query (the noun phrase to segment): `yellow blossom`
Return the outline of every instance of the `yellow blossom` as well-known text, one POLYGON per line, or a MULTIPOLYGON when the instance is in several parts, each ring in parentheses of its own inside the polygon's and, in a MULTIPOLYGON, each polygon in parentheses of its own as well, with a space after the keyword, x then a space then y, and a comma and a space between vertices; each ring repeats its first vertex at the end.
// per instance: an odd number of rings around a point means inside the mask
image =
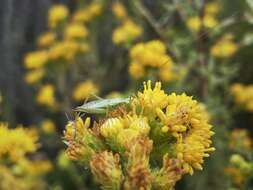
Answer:
POLYGON ((58 4, 60 5, 55 5, 51 7, 49 11, 48 16, 49 27, 51 28, 55 28, 59 23, 63 21, 68 17, 69 13, 68 8, 66 6, 62 5, 58 4))
POLYGON ((231 87, 231 93, 234 97, 235 98, 235 102, 239 105, 241 105, 245 107, 248 111, 252 112, 253 110, 253 85, 247 85, 237 84, 233 84, 231 87))
POLYGON ((39 68, 39 69, 32 70, 27 72, 25 76, 25 79, 26 83, 31 84, 33 84, 40 80, 41 80, 45 73, 45 71, 44 70, 39 68))
POLYGON ((92 4, 91 2, 87 8, 87 10, 91 16, 91 18, 92 18, 101 14, 103 6, 101 2, 95 1, 92 2, 92 4))
POLYGON ((205 14, 210 14, 215 15, 219 12, 221 7, 220 6, 217 2, 209 2, 211 3, 207 3, 205 7, 205 14))
POLYGON ((131 49, 129 54, 132 62, 129 68, 129 72, 133 78, 138 79, 144 77, 145 74, 150 72, 149 71, 153 72, 155 71, 150 68, 157 68, 159 73, 157 74, 161 80, 165 81, 169 81, 177 79, 178 72, 174 71, 174 67, 173 62, 171 58, 166 52, 166 45, 162 42, 158 40, 153 40, 146 43, 139 43, 133 46, 131 49))
POLYGON ((115 44, 129 43, 131 42, 140 36, 142 33, 143 32, 141 27, 139 26, 131 20, 129 19, 128 19, 124 21, 121 26, 120 26, 114 30, 112 35, 112 39, 115 44))
POLYGON ((217 26, 218 22, 214 16, 210 14, 206 14, 203 18, 203 26, 207 28, 213 28, 217 26))
POLYGON ((41 127, 43 131, 44 132, 50 134, 55 132, 56 128, 54 122, 51 120, 47 119, 45 120, 41 123, 41 127))
POLYGON ((47 63, 48 59, 48 55, 47 51, 35 51, 37 52, 33 52, 26 54, 24 61, 25 67, 28 69, 37 69, 42 67, 47 63))
POLYGON ((28 153, 32 153, 36 151, 38 147, 37 140, 38 142, 38 137, 36 131, 35 131, 31 129, 26 129, 20 126, 14 129, 9 129, 7 125, 8 124, 0 123, 0 158, 5 156, 9 156, 9 158, 13 161, 17 161, 21 159, 28 153))
POLYGON ((87 52, 89 49, 90 48, 86 45, 88 44, 81 44, 73 40, 66 40, 64 41, 55 43, 50 49, 49 52, 49 58, 53 60, 57 60, 61 59, 69 61, 68 63, 74 63, 70 61, 73 60, 78 54, 87 52))
POLYGON ((87 10, 85 9, 79 9, 81 10, 77 10, 76 13, 75 11, 72 18, 74 23, 85 23, 89 21, 90 21, 91 17, 91 16, 87 10))
POLYGON ((145 81, 144 84, 144 88, 143 92, 138 92, 137 97, 132 100, 132 104, 136 107, 142 107, 142 109, 141 111, 145 113, 154 113, 157 108, 162 109, 166 107, 168 103, 168 97, 166 93, 161 89, 161 83, 159 82, 156 83, 154 88, 152 89, 151 83, 150 79, 147 83, 145 81))
POLYGON ((21 159, 18 164, 16 169, 21 170, 21 172, 26 173, 27 173, 34 176, 39 175, 41 175, 47 173, 53 169, 53 167, 52 163, 48 160, 35 160, 31 161, 26 159, 21 159))
POLYGON ((130 64, 129 68, 129 72, 131 76, 135 79, 139 79, 145 76, 145 71, 144 66, 138 63, 134 63, 134 62, 130 64))
MULTIPOLYGON (((164 190, 174 188, 175 184, 184 174, 188 173, 192 174, 194 169, 202 170, 202 165, 205 157, 209 157, 209 152, 216 150, 211 145, 211 136, 214 134, 209 123, 209 118, 203 105, 185 94, 179 95, 173 93, 169 95, 162 90, 160 81, 156 83, 153 89, 151 85, 151 81, 144 82, 144 90, 139 92, 131 100, 126 106, 123 113, 119 113, 120 106, 110 112, 100 119, 98 123, 92 124, 88 129, 81 119, 67 125, 64 139, 68 145, 67 154, 69 157, 82 163, 86 163, 89 161, 92 173, 98 183, 105 189, 110 189, 116 187, 126 189, 160 189, 164 190), (124 172, 122 172, 119 163, 123 166, 124 172), (157 163, 155 167, 152 163, 157 163)), ((95 107, 97 102, 93 101, 95 107)), ((163 51, 161 47, 160 51, 163 51)))
POLYGON ((102 4, 98 2, 92 2, 91 4, 84 8, 80 9, 75 12, 74 13, 72 18, 73 22, 78 23, 86 23, 90 21, 96 16, 100 15, 102 11, 102 4))
POLYGON ((100 131, 101 135, 105 137, 106 138, 112 138, 116 137, 118 133, 122 130, 123 130, 124 126, 122 122, 119 118, 111 118, 109 119, 100 127, 100 131))
POLYGON ((172 59, 169 57, 168 57, 166 62, 159 68, 159 78, 163 81, 168 82, 166 81, 171 81, 179 78, 179 73, 174 71, 172 59))
MULTIPOLYGON (((158 68, 159 73, 158 74, 159 78, 164 81, 169 81, 177 79, 177 77, 176 77, 178 73, 174 71, 174 67, 173 62, 170 56, 166 54, 166 47, 164 43, 158 40, 154 40, 146 43, 139 43, 132 47, 130 51, 130 57, 132 61, 130 65, 129 70, 130 73, 133 78, 138 79, 142 77, 147 73, 148 73, 150 68, 158 68)), ((155 72, 152 69, 151 72, 155 72)))
POLYGON ((202 24, 201 19, 197 16, 193 16, 195 17, 191 17, 187 20, 187 24, 188 28, 195 32, 198 32, 200 29, 202 24))
POLYGON ((44 33, 40 36, 39 37, 37 43, 39 47, 48 47, 50 46, 55 42, 56 38, 56 34, 53 32, 48 32, 44 33))
POLYGON ((166 62, 171 60, 171 59, 166 53, 166 47, 164 43, 160 41, 156 40, 155 40, 144 43, 139 43, 132 47, 130 51, 130 58, 135 62, 144 65, 144 66, 159 67, 166 63, 166 62))
POLYGON ((98 89, 98 88, 93 82, 88 80, 89 81, 82 82, 78 84, 75 88, 73 92, 73 98, 77 101, 81 101, 86 100, 92 95, 97 94, 99 90, 98 89))
POLYGON ((87 128, 90 126, 90 118, 86 118, 85 122, 79 117, 78 117, 73 121, 69 121, 64 132, 64 138, 65 142, 68 146, 66 153, 70 159, 74 160, 78 161, 77 160, 86 165, 88 165, 89 161, 93 155, 97 152, 102 150, 104 145, 101 142, 99 138, 98 140, 93 132, 87 128))
POLYGON ((156 109, 158 117, 161 119, 163 125, 167 126, 168 130, 166 132, 171 132, 177 139, 178 143, 176 146, 177 153, 177 157, 183 164, 184 171, 191 174, 193 173, 193 168, 198 169, 202 169, 201 163, 202 164, 204 158, 209 156, 208 152, 214 151, 214 148, 210 147, 211 143, 210 137, 214 134, 211 130, 211 126, 208 122, 206 114, 201 106, 194 100, 192 100, 192 97, 189 97, 184 94, 180 95, 173 94, 169 95, 167 100, 168 104, 166 108, 166 114, 160 108, 156 109), (182 134, 187 134, 186 136, 182 134))
POLYGON ((55 107, 56 105, 55 95, 55 91, 54 86, 53 86, 49 84, 43 86, 42 87, 39 91, 36 98, 37 102, 42 105, 50 107, 55 107))
POLYGON ((112 10, 115 16, 119 19, 123 19, 127 17, 127 13, 125 8, 123 4, 119 2, 115 2, 114 4, 113 2, 112 9, 112 10))
POLYGON ((224 35, 211 49, 211 53, 214 57, 221 58, 226 58, 230 57, 234 55, 238 49, 238 45, 233 41, 233 37, 229 35, 224 35))
POLYGON ((65 30, 64 37, 68 40, 76 39, 80 39, 85 38, 88 34, 88 32, 85 26, 81 24, 71 24, 67 26, 65 30))

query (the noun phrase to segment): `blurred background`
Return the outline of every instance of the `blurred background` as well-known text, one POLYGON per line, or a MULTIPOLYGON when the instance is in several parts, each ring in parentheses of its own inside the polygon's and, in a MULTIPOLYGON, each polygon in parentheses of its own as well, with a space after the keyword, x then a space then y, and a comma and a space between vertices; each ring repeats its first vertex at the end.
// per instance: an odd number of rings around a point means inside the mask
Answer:
POLYGON ((219 190, 252 189, 253 163, 252 151, 253 99, 253 2, 249 0, 137 0, 128 1, 107 0, 1 0, 0 5, 0 120, 3 126, 0 132, 0 189, 53 189, 57 190, 80 189, 98 189, 88 169, 84 169, 67 158, 64 153, 65 147, 61 139, 66 123, 75 117, 72 109, 86 101, 96 99, 95 95, 105 98, 128 97, 141 90, 143 81, 150 79, 154 82, 161 81, 166 92, 186 93, 203 104, 207 109, 216 134, 213 139, 216 152, 205 162, 204 171, 198 171, 192 176, 186 176, 177 185, 175 189, 215 189, 219 190), (27 144, 22 153, 17 149, 7 150, 8 140, 13 138, 13 142, 25 140, 27 144), (15 156, 8 158, 4 154, 10 150, 15 156))

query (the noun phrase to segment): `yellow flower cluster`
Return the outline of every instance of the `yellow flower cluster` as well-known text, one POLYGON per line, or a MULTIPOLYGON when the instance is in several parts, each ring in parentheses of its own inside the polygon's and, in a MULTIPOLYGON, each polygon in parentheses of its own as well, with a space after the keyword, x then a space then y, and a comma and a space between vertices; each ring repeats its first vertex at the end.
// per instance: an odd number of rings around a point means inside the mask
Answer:
POLYGON ((88 99, 92 95, 96 95, 98 92, 99 91, 98 88, 92 81, 88 80, 89 81, 82 82, 78 84, 77 85, 74 90, 73 93, 73 98, 77 101, 83 101, 88 99))
POLYGON ((127 107, 119 107, 109 112, 105 118, 102 118, 91 127, 90 118, 86 118, 85 122, 79 117, 74 121, 69 122, 64 133, 64 139, 68 147, 66 152, 71 159, 76 160, 87 166, 89 166, 97 182, 101 184, 102 188, 109 189, 125 187, 123 189, 172 189, 176 183, 184 174, 188 173, 192 174, 194 169, 202 169, 202 165, 205 157, 209 157, 209 152, 216 150, 211 145, 211 137, 214 133, 211 130, 206 111, 202 105, 185 94, 179 95, 174 94, 168 95, 161 88, 161 83, 158 81, 153 89, 150 80, 144 86, 144 90, 133 97, 127 107), (160 163, 155 167, 151 165, 149 161, 160 163))
MULTIPOLYGON (((75 63, 74 59, 79 55, 83 54, 90 50, 86 40, 89 32, 83 23, 75 19, 75 14, 67 20, 68 15, 69 17, 69 12, 67 7, 63 5, 56 5, 49 9, 49 15, 48 21, 50 26, 50 30, 42 34, 37 40, 37 44, 40 50, 33 52, 27 53, 24 60, 25 67, 29 70, 25 77, 25 81, 29 84, 33 84, 41 80, 46 74, 47 68, 45 68, 48 63, 56 63, 60 62, 75 63), (60 30, 53 30, 60 25, 62 26, 58 29, 60 30)), ((84 10, 79 10, 89 15, 90 19, 97 15, 101 13, 102 4, 97 2, 93 2, 84 10)))
POLYGON ((229 34, 226 35, 224 35, 216 44, 215 43, 211 49, 211 53, 214 57, 221 58, 227 58, 232 56, 236 53, 238 49, 238 45, 233 41, 233 36, 229 34))
POLYGON ((40 105, 48 106, 48 107, 52 108, 56 106, 55 91, 54 86, 50 85, 51 84, 47 84, 43 86, 42 86, 37 95, 36 100, 40 105))
POLYGON ((193 32, 197 32, 203 27, 209 29, 213 28, 217 26, 218 22, 216 18, 217 14, 218 14, 220 9, 220 5, 216 2, 209 2, 211 3, 207 3, 207 5, 206 5, 203 18, 201 18, 198 16, 194 16, 189 18, 186 23, 189 29, 193 31, 193 32))
POLYGON ((27 129, 20 127, 18 127, 14 129, 9 129, 7 125, 8 124, 0 123, 0 159, 4 157, 4 156, 8 156, 12 161, 17 161, 21 159, 28 153, 32 153, 36 151, 38 147, 38 137, 35 130, 27 129))
POLYGON ((233 84, 230 89, 231 93, 234 97, 235 101, 238 105, 241 105, 245 107, 248 111, 252 112, 253 110, 253 85, 245 85, 237 83, 238 84, 233 84))
POLYGON ((100 15, 102 11, 103 7, 103 6, 100 1, 95 1, 93 2, 92 2, 86 7, 80 9, 73 13, 72 21, 75 23, 86 23, 90 21, 95 17, 100 15))
POLYGON ((113 31, 112 39, 115 44, 128 44, 132 42, 142 34, 142 28, 132 21, 133 20, 128 19, 126 20, 124 20, 121 26, 120 26, 113 31))
POLYGON ((153 114, 155 118, 157 117, 160 119, 161 131, 166 134, 169 134, 176 138, 176 142, 175 146, 176 152, 176 158, 182 163, 183 169, 186 173, 193 174, 193 168, 198 169, 202 169, 203 159, 209 156, 208 152, 216 150, 212 147, 210 147, 211 143, 210 137, 215 133, 211 131, 211 126, 208 122, 207 114, 206 113, 202 106, 190 97, 184 94, 180 95, 173 93, 171 95, 167 95, 161 88, 161 84, 157 83, 152 91, 151 84, 151 80, 147 84, 143 84, 145 85, 144 92, 137 95, 137 99, 132 100, 135 107, 142 107, 142 112, 149 114, 151 113, 150 110, 155 110, 156 114, 153 114))
POLYGON ((73 61, 76 56, 82 53, 84 53, 88 51, 89 49, 89 47, 87 43, 80 44, 77 42, 73 40, 65 40, 56 43, 50 48, 48 53, 51 60, 54 61, 60 61, 58 60, 66 61, 70 64, 74 63, 73 61))
POLYGON ((49 26, 50 28, 54 28, 56 27, 62 22, 66 20, 69 14, 69 11, 67 7, 63 5, 59 4, 60 5, 55 5, 50 8, 48 15, 48 20, 49 26))
POLYGON ((50 46, 55 43, 56 38, 56 34, 54 32, 50 31, 45 33, 44 33, 40 36, 39 37, 37 41, 38 46, 44 48, 45 46, 45 48, 50 46))
POLYGON ((152 73, 154 69, 158 69, 158 77, 163 81, 169 81, 177 79, 179 73, 174 72, 174 68, 172 59, 171 58, 166 52, 166 45, 162 42, 158 40, 155 40, 144 43, 139 43, 135 45, 131 48, 130 53, 131 63, 129 67, 129 72, 132 77, 136 79, 139 79, 148 76, 152 73))
POLYGON ((25 80, 27 84, 33 84, 42 79, 45 73, 45 70, 42 68, 38 68, 40 69, 35 69, 27 72, 25 75, 25 80))
POLYGON ((142 28, 133 21, 128 15, 124 6, 124 5, 119 2, 113 3, 112 10, 114 14, 120 21, 121 25, 116 28, 113 32, 112 37, 112 41, 116 44, 123 44, 128 45, 131 43, 143 33, 143 32, 142 28))
POLYGON ((55 132, 56 128, 56 127, 53 121, 49 119, 45 119, 47 120, 42 121, 41 126, 42 131, 47 134, 51 134, 55 132))
POLYGON ((48 59, 48 55, 46 51, 35 51, 37 52, 32 52, 27 54, 24 61, 25 63, 25 67, 28 69, 37 69, 42 67, 47 63, 48 59))
POLYGON ((64 36, 66 40, 78 39, 82 39, 86 37, 87 37, 88 33, 88 32, 84 25, 80 24, 71 24, 67 26, 64 33, 64 36))
POLYGON ((115 16, 119 19, 124 19, 128 16, 127 13, 127 12, 123 4, 117 1, 118 2, 114 2, 112 6, 112 11, 115 16))
POLYGON ((52 165, 50 161, 46 160, 28 160, 27 155, 32 153, 35 154, 39 146, 38 142, 38 137, 37 132, 33 129, 27 129, 19 126, 13 129, 8 128, 7 124, 3 123, 0 123, 0 185, 0 189, 28 190, 36 189, 41 190, 45 189, 45 184, 40 177, 52 170, 52 165))

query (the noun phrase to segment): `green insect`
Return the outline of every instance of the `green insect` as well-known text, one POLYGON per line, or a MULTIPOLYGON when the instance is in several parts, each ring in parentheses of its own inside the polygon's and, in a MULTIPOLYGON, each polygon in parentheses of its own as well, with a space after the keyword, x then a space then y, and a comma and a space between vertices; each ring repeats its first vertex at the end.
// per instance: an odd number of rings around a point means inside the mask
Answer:
POLYGON ((130 102, 130 98, 121 98, 105 99, 99 98, 99 100, 92 101, 84 104, 74 109, 74 111, 87 113, 92 114, 103 114, 107 113, 109 108, 116 106, 120 104, 129 104, 130 102))

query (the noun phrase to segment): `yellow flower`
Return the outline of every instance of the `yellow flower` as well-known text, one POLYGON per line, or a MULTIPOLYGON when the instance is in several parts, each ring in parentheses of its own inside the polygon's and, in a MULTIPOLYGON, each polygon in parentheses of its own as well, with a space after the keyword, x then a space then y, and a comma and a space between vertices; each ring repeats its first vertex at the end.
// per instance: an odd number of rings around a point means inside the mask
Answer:
POLYGON ((68 8, 66 6, 62 5, 58 4, 60 5, 55 5, 51 7, 49 11, 48 16, 49 27, 51 28, 55 28, 59 23, 63 21, 68 17, 69 13, 68 8))
POLYGON ((71 165, 71 161, 70 160, 64 152, 65 151, 62 151, 58 154, 57 159, 57 165, 61 168, 65 169, 67 168, 71 165))
POLYGON ((213 15, 209 14, 206 14, 203 18, 203 26, 205 26, 207 28, 213 28, 217 26, 218 22, 213 15))
MULTIPOLYGON (((12 168, 5 166, 1 164, 0 167, 0 180, 1 178, 0 185, 0 189, 4 190, 8 189, 19 190, 32 190, 33 188, 31 184, 30 185, 31 181, 32 180, 28 181, 24 176, 18 176, 14 173, 12 168)), ((38 185, 42 185, 40 183, 36 183, 37 181, 38 180, 33 180, 33 184, 35 182, 38 187, 38 185)))
POLYGON ((166 81, 170 81, 180 78, 178 77, 179 73, 175 72, 174 71, 172 59, 169 56, 166 62, 167 63, 163 63, 165 64, 161 66, 159 70, 159 78, 163 81, 168 82, 166 81))
POLYGON ((146 136, 149 134, 150 128, 149 124, 148 123, 148 118, 146 117, 139 117, 136 115, 132 115, 134 116, 127 115, 124 119, 123 117, 123 121, 125 128, 131 129, 136 131, 140 134, 146 136))
POLYGON ((233 84, 231 87, 231 94, 234 96, 235 100, 236 103, 245 107, 248 111, 252 112, 253 110, 253 85, 247 85, 237 84, 233 84))
POLYGON ((22 127, 18 126, 17 128, 13 129, 8 129, 7 124, 1 123, 0 124, 0 158, 2 157, 9 156, 9 158, 13 161, 17 161, 21 159, 28 153, 32 153, 36 151, 38 147, 37 140, 38 142, 38 137, 36 131, 35 131, 31 129, 26 129, 22 127))
POLYGON ((101 2, 95 1, 91 3, 90 4, 87 8, 87 10, 91 16, 91 18, 92 18, 101 14, 103 6, 102 6, 101 2))
POLYGON ((159 67, 172 59, 166 55, 166 47, 164 43, 160 41, 156 40, 151 41, 146 43, 139 43, 132 47, 130 51, 130 58, 135 62, 144 65, 144 66, 159 67))
POLYGON ((132 77, 136 79, 142 78, 147 73, 149 73, 149 71, 153 72, 155 71, 151 69, 153 68, 157 68, 157 74, 161 80, 165 81, 169 81, 177 79, 178 72, 174 71, 174 67, 173 62, 171 58, 166 52, 166 45, 162 42, 158 40, 154 40, 144 43, 139 43, 133 46, 130 51, 129 55, 131 59, 132 63, 131 63, 129 68, 129 72, 132 77))
POLYGON ((24 61, 25 65, 25 67, 28 69, 37 69, 42 67, 47 63, 48 59, 48 53, 45 51, 35 51, 37 52, 33 52, 26 54, 24 61))
POLYGON ((119 19, 123 19, 127 17, 127 13, 125 8, 123 4, 119 2, 115 2, 114 4, 113 2, 112 9, 112 10, 115 16, 119 19))
POLYGON ((93 94, 97 94, 99 90, 98 89, 98 88, 93 82, 88 80, 89 81, 82 82, 78 84, 75 88, 73 92, 73 98, 77 101, 81 101, 86 100, 93 94))
POLYGON ((88 33, 88 32, 86 28, 86 27, 81 24, 71 24, 67 26, 65 30, 64 37, 68 40, 77 39, 81 39, 87 37, 88 33))
POLYGON ((193 16, 195 17, 191 17, 187 20, 187 24, 188 28, 195 32, 198 32, 200 29, 202 24, 201 19, 197 16, 193 16))
POLYGON ((91 16, 87 10, 85 9, 79 9, 81 10, 76 10, 78 11, 74 12, 72 19, 74 23, 85 23, 91 20, 91 16))
POLYGON ((150 79, 147 83, 145 81, 144 84, 144 88, 143 92, 138 92, 137 97, 135 97, 132 101, 133 106, 139 108, 137 107, 141 107, 141 111, 145 113, 150 114, 154 113, 157 108, 162 109, 166 107, 168 103, 168 97, 166 93, 162 90, 161 89, 161 83, 159 82, 156 83, 154 88, 152 89, 151 83, 150 79))
POLYGON ((89 49, 90 48, 86 45, 88 44, 81 44, 73 40, 66 40, 64 41, 55 43, 50 49, 49 52, 49 58, 53 60, 57 60, 62 59, 68 61, 69 64, 73 63, 72 60, 79 54, 87 52, 89 49))
POLYGON ((211 3, 207 3, 205 7, 205 14, 209 14, 216 15, 218 13, 219 13, 221 7, 220 6, 217 2, 209 2, 211 3))
MULTIPOLYGON (((64 139, 68 146, 67 155, 71 158, 85 164, 90 163, 90 167, 93 175, 103 189, 111 189, 115 187, 126 189, 173 189, 176 183, 184 174, 188 173, 192 174, 194 169, 202 169, 202 165, 205 157, 209 157, 209 152, 216 150, 211 145, 211 136, 214 134, 209 123, 209 118, 204 106, 185 94, 179 95, 174 94, 168 95, 162 90, 160 81, 156 83, 153 89, 151 85, 151 81, 144 82, 144 88, 143 92, 138 92, 125 107, 121 115, 120 112, 120 106, 109 112, 106 116, 101 118, 98 123, 86 125, 82 120, 77 120, 67 125, 64 139), (122 173, 120 163, 125 167, 122 173), (155 167, 152 163, 157 163, 155 167), (121 162, 118 158, 122 158, 121 162)), ((163 51, 161 47, 160 51, 163 51)))
POLYGON ((68 147, 66 151, 66 153, 70 159, 78 161, 87 166, 92 156, 97 152, 98 152, 105 148, 103 148, 104 144, 101 143, 100 139, 99 139, 95 136, 94 132, 87 128, 90 126, 90 118, 86 118, 85 122, 79 117, 78 117, 73 121, 69 121, 64 132, 64 140, 68 147))
POLYGON ((45 120, 41 123, 41 127, 44 133, 50 134, 55 132, 56 128, 54 122, 51 120, 47 119, 45 120))
POLYGON ((145 71, 144 66, 138 63, 134 63, 134 62, 130 64, 129 68, 129 72, 131 76, 135 79, 139 79, 143 77, 144 77, 145 73, 145 71))
POLYGON ((18 164, 19 170, 20 170, 24 173, 35 176, 44 174, 50 172, 53 168, 53 167, 52 163, 48 160, 35 160, 31 161, 26 159, 22 159, 18 164))
POLYGON ((202 164, 204 158, 209 156, 208 152, 216 150, 210 146, 211 142, 210 138, 214 133, 210 130, 212 126, 208 122, 205 111, 195 100, 192 100, 192 97, 189 97, 184 94, 180 95, 173 94, 169 95, 167 99, 168 104, 166 108, 165 114, 160 107, 156 109, 158 117, 159 117, 164 127, 161 130, 166 133, 169 132, 177 138, 177 143, 176 147, 177 153, 177 158, 182 162, 184 171, 191 174, 193 173, 193 168, 198 169, 202 169, 201 163, 202 164))
POLYGON ((131 42, 140 36, 142 33, 143 32, 141 27, 134 23, 132 20, 128 19, 124 21, 121 26, 120 26, 114 30, 112 35, 112 39, 115 44, 129 43, 131 42))
POLYGON ((56 36, 55 33, 51 32, 47 32, 45 33, 40 36, 39 35, 38 41, 37 43, 39 47, 48 47, 52 45, 55 41, 56 40, 56 36))
POLYGON ((123 131, 124 126, 122 121, 118 118, 111 118, 107 120, 106 121, 100 128, 100 132, 103 137, 108 138, 115 138, 122 129, 123 131))
POLYGON ((238 49, 238 45, 233 41, 232 36, 228 35, 224 35, 211 49, 211 53, 214 57, 221 58, 227 58, 232 56, 236 53, 238 49))
POLYGON ((96 16, 100 15, 102 11, 102 4, 98 2, 92 2, 91 4, 86 7, 76 11, 76 13, 75 11, 72 18, 73 22, 78 23, 86 23, 90 21, 96 16))
POLYGON ((44 85, 39 91, 36 98, 37 102, 42 105, 50 107, 55 107, 56 105, 55 94, 55 90, 53 85, 47 84, 48 85, 44 85))
POLYGON ((34 70, 28 71, 25 76, 25 79, 26 83, 31 84, 33 84, 42 79, 45 73, 46 72, 42 69, 36 69, 34 70))
POLYGON ((82 118, 78 117, 73 121, 69 121, 65 128, 64 135, 64 139, 69 142, 73 141, 74 140, 78 140, 82 139, 82 137, 88 134, 88 128, 90 124, 90 118, 86 118, 85 122, 83 122, 82 118))

